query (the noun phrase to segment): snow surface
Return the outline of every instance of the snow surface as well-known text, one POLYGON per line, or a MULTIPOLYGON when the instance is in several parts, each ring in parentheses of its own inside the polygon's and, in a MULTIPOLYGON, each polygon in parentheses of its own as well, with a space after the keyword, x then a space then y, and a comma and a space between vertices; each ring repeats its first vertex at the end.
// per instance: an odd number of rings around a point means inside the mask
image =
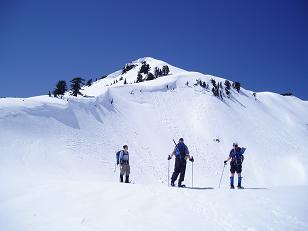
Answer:
MULTIPOLYGON (((72 97, 67 94, 61 99, 45 96, 26 98, 0 98, 0 179, 1 183, 0 198, 0 228, 7 231, 62 230, 193 230, 201 229, 220 230, 308 230, 308 209, 307 205, 308 179, 308 102, 292 96, 286 97, 270 92, 259 92, 255 100, 251 92, 242 88, 239 94, 233 90, 230 98, 218 99, 209 91, 194 85, 197 79, 210 83, 211 78, 221 82, 225 79, 196 72, 189 72, 152 58, 144 58, 131 62, 138 66, 123 75, 123 80, 110 86, 115 79, 120 80, 121 71, 117 71, 82 91, 87 97, 72 97), (172 139, 183 137, 194 159, 194 189, 167 188, 168 155, 172 152, 174 145, 172 139), (229 179, 229 166, 225 167, 221 189, 218 185, 224 162, 234 141, 247 148, 243 169, 243 185, 249 189, 229 191, 228 187, 229 179), (131 177, 135 184, 118 184, 118 171, 115 167, 115 152, 128 143, 130 153, 131 177), (142 61, 149 63, 153 72, 154 67, 170 66, 170 74, 151 81, 133 84, 142 61), (125 86, 124 79, 128 82, 125 86)), ((191 187, 192 165, 189 161, 184 182, 191 187)), ((173 159, 170 163, 170 175, 173 167, 173 159)))

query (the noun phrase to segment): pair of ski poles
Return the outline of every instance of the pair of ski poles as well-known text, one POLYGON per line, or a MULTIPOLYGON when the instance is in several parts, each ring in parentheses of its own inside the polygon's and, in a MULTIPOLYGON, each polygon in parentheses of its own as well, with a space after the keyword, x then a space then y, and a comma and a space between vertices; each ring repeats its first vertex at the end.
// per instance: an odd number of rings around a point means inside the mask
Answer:
MULTIPOLYGON (((170 172, 170 160, 168 160, 168 180, 167 178, 168 185, 169 187, 170 174, 169 176, 170 172)), ((220 188, 221 183, 224 171, 226 164, 224 164, 220 179, 219 183, 219 187, 217 188, 220 188)), ((193 161, 192 163, 192 189, 193 187, 193 161)))

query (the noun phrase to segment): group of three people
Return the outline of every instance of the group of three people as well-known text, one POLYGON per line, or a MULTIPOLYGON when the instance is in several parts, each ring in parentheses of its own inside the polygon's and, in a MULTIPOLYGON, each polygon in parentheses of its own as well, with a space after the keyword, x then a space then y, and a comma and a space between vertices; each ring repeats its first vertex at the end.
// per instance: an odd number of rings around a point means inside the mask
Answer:
MULTIPOLYGON (((194 162, 194 158, 190 154, 188 149, 184 142, 184 138, 180 138, 178 143, 175 147, 171 155, 168 156, 168 162, 175 155, 175 164, 174 171, 171 178, 171 186, 175 186, 175 182, 180 174, 178 182, 178 187, 183 187, 183 182, 185 177, 186 165, 187 160, 194 162)), ((244 158, 243 153, 245 152, 245 148, 240 148, 237 143, 233 143, 233 147, 231 150, 227 160, 224 161, 225 166, 229 160, 231 160, 230 165, 230 170, 231 174, 230 181, 230 188, 234 189, 234 177, 235 171, 238 175, 238 188, 242 188, 241 181, 242 183, 241 171, 242 173, 242 165, 244 158)), ((129 183, 129 176, 130 172, 129 157, 128 146, 124 144, 123 149, 119 154, 119 158, 117 160, 117 164, 120 164, 120 182, 123 182, 123 178, 125 174, 125 183, 129 183)))

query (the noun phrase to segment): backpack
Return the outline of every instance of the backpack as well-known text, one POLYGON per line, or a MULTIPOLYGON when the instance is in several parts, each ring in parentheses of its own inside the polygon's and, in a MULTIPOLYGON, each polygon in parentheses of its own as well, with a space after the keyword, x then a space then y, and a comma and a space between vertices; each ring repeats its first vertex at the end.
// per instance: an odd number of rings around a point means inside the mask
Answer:
POLYGON ((243 155, 246 150, 246 148, 240 148, 240 150, 235 152, 235 163, 238 164, 242 164, 242 163, 244 160, 244 155, 243 155))
POLYGON ((120 162, 120 154, 122 150, 121 150, 117 152, 116 153, 117 166, 120 162))
POLYGON ((176 157, 181 158, 179 159, 184 159, 186 155, 186 149, 185 144, 181 143, 179 143, 176 148, 176 152, 174 153, 176 153, 176 157))

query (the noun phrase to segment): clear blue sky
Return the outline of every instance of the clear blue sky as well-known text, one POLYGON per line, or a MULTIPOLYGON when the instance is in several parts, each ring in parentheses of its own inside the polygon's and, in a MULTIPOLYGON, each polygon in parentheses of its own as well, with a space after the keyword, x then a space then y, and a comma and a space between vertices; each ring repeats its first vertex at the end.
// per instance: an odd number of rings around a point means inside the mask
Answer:
POLYGON ((160 0, 144 1, 104 1, 30 0, 0 0, 0 77, 1 81, 0 96, 14 96, 23 97, 44 94, 53 89, 59 79, 69 80, 78 75, 86 79, 99 77, 119 69, 126 63, 140 57, 149 56, 163 60, 182 68, 215 75, 233 80, 240 81, 245 88, 257 91, 292 92, 300 98, 308 100, 308 0, 282 0, 272 1, 256 0, 174 1, 160 0))

